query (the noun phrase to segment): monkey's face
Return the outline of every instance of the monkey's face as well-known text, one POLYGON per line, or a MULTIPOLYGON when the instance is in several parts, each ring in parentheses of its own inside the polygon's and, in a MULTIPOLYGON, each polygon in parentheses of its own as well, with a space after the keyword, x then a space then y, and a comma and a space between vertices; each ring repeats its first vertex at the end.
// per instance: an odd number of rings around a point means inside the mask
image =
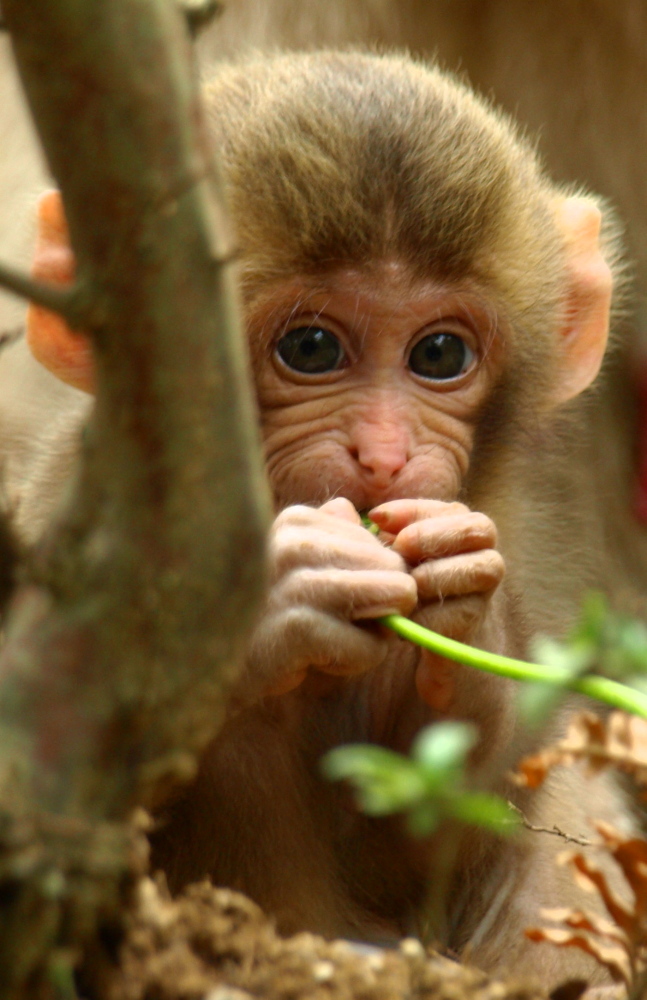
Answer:
POLYGON ((477 418, 501 367, 502 345, 496 316, 475 290, 450 288, 431 281, 412 281, 403 266, 391 262, 371 269, 338 271, 318 281, 308 278, 290 280, 275 288, 251 309, 248 320, 270 481, 278 508, 294 503, 321 503, 339 494, 349 498, 359 510, 391 499, 421 497, 451 500, 457 496, 468 468, 477 418))

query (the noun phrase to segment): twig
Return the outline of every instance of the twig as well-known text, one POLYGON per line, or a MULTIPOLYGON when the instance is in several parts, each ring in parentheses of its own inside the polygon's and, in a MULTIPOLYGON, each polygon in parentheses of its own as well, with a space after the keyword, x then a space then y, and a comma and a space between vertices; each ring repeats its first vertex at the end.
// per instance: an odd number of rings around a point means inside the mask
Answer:
POLYGON ((24 330, 22 325, 13 329, 4 331, 0 335, 0 352, 13 344, 23 336, 24 330))
POLYGON ((78 286, 63 288, 34 281, 29 275, 0 263, 0 287, 12 292, 41 306, 60 314, 74 326, 79 326, 79 290, 78 286))
POLYGON ((593 846, 593 842, 587 838, 574 836, 563 831, 555 824, 552 828, 531 824, 521 809, 508 800, 508 805, 520 818, 522 825, 531 832, 544 833, 559 837, 568 843, 573 843, 583 847, 588 847, 593 846))

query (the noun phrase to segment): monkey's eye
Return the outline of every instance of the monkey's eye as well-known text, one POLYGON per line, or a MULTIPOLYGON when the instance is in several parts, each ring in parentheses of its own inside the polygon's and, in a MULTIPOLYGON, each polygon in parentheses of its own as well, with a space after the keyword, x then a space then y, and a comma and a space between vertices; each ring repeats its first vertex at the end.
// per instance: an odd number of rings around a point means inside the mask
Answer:
POLYGON ((436 381, 443 381, 456 378, 469 369, 474 360, 474 353, 462 338, 454 333, 446 332, 440 332, 427 335, 416 343, 410 353, 408 363, 409 368, 416 374, 424 378, 436 381))
POLYGON ((339 369, 345 357, 344 351, 340 342, 336 336, 324 328, 312 325, 294 328, 283 335, 276 345, 276 350, 281 360, 290 368, 296 371, 308 374, 320 374, 339 369))

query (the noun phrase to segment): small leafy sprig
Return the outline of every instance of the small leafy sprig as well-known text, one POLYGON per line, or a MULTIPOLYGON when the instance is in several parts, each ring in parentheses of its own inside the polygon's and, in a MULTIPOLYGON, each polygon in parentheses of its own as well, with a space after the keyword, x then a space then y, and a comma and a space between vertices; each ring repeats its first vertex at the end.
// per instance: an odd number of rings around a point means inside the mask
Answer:
POLYGON ((465 776, 467 755, 477 739, 474 726, 463 723, 447 721, 427 727, 420 732, 413 743, 410 758, 377 745, 361 744, 338 747, 327 753, 322 762, 323 773, 331 780, 348 780, 354 788, 361 811, 370 816, 382 816, 399 812, 404 813, 410 832, 416 836, 424 836, 433 832, 443 820, 452 819, 481 826, 503 834, 512 832, 519 824, 518 818, 505 801, 496 795, 468 789, 465 776))

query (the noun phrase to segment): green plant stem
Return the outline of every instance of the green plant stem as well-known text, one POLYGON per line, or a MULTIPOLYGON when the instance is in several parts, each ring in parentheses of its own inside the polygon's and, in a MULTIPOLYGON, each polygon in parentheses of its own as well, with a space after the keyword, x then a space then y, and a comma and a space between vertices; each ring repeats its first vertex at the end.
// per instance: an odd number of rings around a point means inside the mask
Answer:
POLYGON ((475 648, 440 635, 400 615, 389 615, 379 619, 380 623, 391 629, 401 637, 448 659, 501 676, 520 681, 547 683, 580 693, 614 707, 637 715, 647 719, 647 695, 607 678, 598 676, 575 677, 567 671, 559 667, 530 663, 475 648))

